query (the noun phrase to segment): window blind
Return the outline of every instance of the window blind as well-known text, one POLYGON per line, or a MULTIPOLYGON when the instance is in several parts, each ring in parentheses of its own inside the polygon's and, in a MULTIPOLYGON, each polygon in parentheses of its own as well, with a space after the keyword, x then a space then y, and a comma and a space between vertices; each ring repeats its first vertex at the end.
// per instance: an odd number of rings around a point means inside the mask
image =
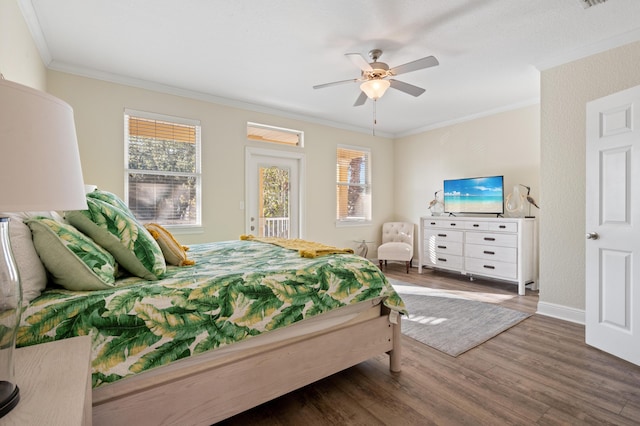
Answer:
POLYGON ((346 147, 339 147, 337 151, 336 175, 337 181, 336 193, 337 201, 337 220, 342 221, 365 221, 371 219, 370 164, 370 152, 369 150, 346 147))

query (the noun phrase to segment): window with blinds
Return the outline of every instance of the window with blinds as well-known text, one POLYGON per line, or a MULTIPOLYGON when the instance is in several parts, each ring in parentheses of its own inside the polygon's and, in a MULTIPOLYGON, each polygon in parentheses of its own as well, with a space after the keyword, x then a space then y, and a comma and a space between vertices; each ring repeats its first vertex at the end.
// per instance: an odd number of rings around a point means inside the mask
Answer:
POLYGON ((199 121, 137 111, 125 110, 125 187, 126 200, 130 209, 141 222, 154 222, 169 226, 201 226, 201 211, 200 128, 199 121))
POLYGON ((272 126, 250 122, 247 122, 247 139, 257 141, 282 144, 292 146, 303 147, 304 133, 301 131, 272 126))
POLYGON ((338 223, 354 223, 367 222, 371 220, 371 194, 370 175, 371 171, 370 158, 370 150, 365 148, 342 146, 337 147, 337 161, 336 165, 337 175, 337 185, 336 189, 337 203, 337 219, 338 223))

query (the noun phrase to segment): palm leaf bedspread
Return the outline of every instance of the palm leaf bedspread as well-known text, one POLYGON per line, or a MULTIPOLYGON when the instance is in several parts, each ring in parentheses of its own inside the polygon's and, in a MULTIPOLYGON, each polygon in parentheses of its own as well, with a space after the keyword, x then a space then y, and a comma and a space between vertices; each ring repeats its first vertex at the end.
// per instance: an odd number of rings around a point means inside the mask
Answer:
POLYGON ((169 267, 165 277, 158 281, 148 281, 138 278, 120 279, 117 289, 81 292, 50 288, 27 306, 23 314, 17 342, 20 347, 81 335, 90 335, 92 339, 92 379, 95 387, 183 358, 237 342, 343 306, 383 296, 385 305, 393 310, 406 313, 403 302, 377 267, 367 260, 352 254, 331 255, 312 259, 301 258, 297 252, 261 242, 227 241, 190 246, 190 256, 197 264, 189 267, 169 267))

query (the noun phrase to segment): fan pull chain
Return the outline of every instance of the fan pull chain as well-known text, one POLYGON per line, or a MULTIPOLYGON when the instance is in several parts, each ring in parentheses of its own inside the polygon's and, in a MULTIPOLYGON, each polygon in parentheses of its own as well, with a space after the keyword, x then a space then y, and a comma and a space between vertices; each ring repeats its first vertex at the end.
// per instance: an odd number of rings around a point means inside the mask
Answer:
POLYGON ((373 120, 372 135, 375 136, 375 127, 377 123, 377 119, 376 108, 377 100, 374 99, 373 104, 373 120))

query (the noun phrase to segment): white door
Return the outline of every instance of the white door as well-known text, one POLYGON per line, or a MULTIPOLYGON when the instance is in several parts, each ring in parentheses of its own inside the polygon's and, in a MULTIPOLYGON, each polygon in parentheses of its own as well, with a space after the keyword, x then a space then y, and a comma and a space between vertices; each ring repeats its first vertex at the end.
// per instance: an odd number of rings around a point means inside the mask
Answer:
POLYGON ((248 147, 246 151, 246 228, 246 233, 261 237, 268 236, 287 238, 301 238, 302 213, 301 202, 301 194, 304 160, 303 154, 293 153, 285 151, 263 149, 248 147))
POLYGON ((640 86, 587 103, 586 193, 586 343, 640 366, 640 204, 640 111, 640 86))

